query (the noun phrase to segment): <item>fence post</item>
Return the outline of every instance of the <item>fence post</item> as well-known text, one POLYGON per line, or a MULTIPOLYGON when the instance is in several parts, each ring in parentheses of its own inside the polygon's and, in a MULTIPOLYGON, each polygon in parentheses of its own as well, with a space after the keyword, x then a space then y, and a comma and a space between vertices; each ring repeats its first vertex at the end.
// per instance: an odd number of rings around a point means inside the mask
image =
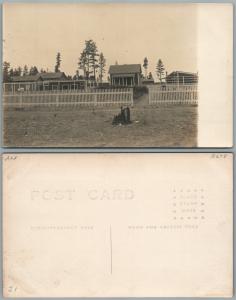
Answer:
POLYGON ((131 104, 133 107, 134 103, 133 92, 133 88, 131 88, 131 104))
POLYGON ((23 105, 23 92, 21 90, 20 95, 20 106, 22 109, 23 105))
POLYGON ((59 104, 59 94, 56 94, 56 105, 58 108, 59 104))
POLYGON ((95 106, 97 106, 97 94, 95 93, 93 94, 94 98, 93 96, 94 100, 95 101, 93 101, 95 106))

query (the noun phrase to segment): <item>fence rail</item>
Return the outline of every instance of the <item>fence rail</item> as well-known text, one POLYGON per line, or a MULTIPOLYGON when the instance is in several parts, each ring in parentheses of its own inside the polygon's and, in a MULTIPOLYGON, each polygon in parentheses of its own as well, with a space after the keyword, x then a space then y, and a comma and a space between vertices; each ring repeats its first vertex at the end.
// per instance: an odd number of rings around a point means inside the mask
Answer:
POLYGON ((66 105, 79 106, 81 105, 86 106, 92 106, 115 105, 133 105, 133 89, 129 88, 121 88, 119 89, 96 89, 84 91, 74 91, 70 90, 66 91, 43 91, 39 92, 25 91, 20 91, 16 93, 10 93, 8 92, 3 94, 3 104, 6 106, 14 106, 18 107, 33 106, 62 106, 66 105))
POLYGON ((159 86, 152 86, 148 87, 149 91, 149 104, 165 105, 176 104, 198 104, 198 94, 197 85, 195 84, 181 85, 177 85, 169 84, 171 85, 159 86))

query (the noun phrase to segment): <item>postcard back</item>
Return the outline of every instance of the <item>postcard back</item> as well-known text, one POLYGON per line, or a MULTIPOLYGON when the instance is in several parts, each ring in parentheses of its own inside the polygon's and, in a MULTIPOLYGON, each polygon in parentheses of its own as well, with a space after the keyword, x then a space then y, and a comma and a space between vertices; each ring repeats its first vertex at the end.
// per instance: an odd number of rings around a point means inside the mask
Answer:
POLYGON ((3 228, 4 240, 4 297, 76 297, 165 296, 220 297, 232 295, 232 202, 233 196, 232 173, 232 155, 223 153, 187 154, 136 154, 12 154, 3 156, 4 178, 3 208, 4 220, 3 228))

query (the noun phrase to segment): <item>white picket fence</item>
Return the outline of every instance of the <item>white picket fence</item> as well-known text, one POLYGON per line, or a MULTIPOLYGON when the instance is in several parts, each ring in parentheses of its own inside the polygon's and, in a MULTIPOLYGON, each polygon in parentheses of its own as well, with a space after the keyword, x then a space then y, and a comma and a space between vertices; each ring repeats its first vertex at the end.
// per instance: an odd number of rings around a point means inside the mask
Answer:
POLYGON ((59 90, 51 91, 39 91, 35 92, 29 91, 20 91, 16 93, 3 93, 3 104, 6 106, 20 107, 35 106, 92 106, 117 105, 133 105, 133 88, 120 88, 118 89, 93 89, 85 91, 86 90, 77 90, 75 91, 71 90, 57 91, 59 90))
POLYGON ((177 104, 175 105, 184 104, 194 104, 194 105, 198 104, 198 91, 197 86, 196 84, 192 84, 180 85, 168 84, 170 85, 162 85, 164 86, 156 85, 150 86, 148 87, 149 93, 149 104, 154 105, 168 105, 177 104))

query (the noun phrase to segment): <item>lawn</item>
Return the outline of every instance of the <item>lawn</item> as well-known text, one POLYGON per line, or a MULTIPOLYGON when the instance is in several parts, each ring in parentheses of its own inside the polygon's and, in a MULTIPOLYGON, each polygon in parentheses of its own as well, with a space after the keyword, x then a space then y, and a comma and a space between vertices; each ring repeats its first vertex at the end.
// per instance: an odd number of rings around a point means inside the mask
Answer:
POLYGON ((13 147, 115 147, 197 147, 197 106, 182 106, 152 107, 139 107, 131 108, 131 114, 132 124, 128 125, 112 125, 112 120, 114 115, 119 113, 119 108, 115 108, 111 109, 107 108, 94 110, 76 107, 72 109, 68 108, 58 108, 48 107, 23 110, 9 109, 4 112, 4 146, 13 147))

